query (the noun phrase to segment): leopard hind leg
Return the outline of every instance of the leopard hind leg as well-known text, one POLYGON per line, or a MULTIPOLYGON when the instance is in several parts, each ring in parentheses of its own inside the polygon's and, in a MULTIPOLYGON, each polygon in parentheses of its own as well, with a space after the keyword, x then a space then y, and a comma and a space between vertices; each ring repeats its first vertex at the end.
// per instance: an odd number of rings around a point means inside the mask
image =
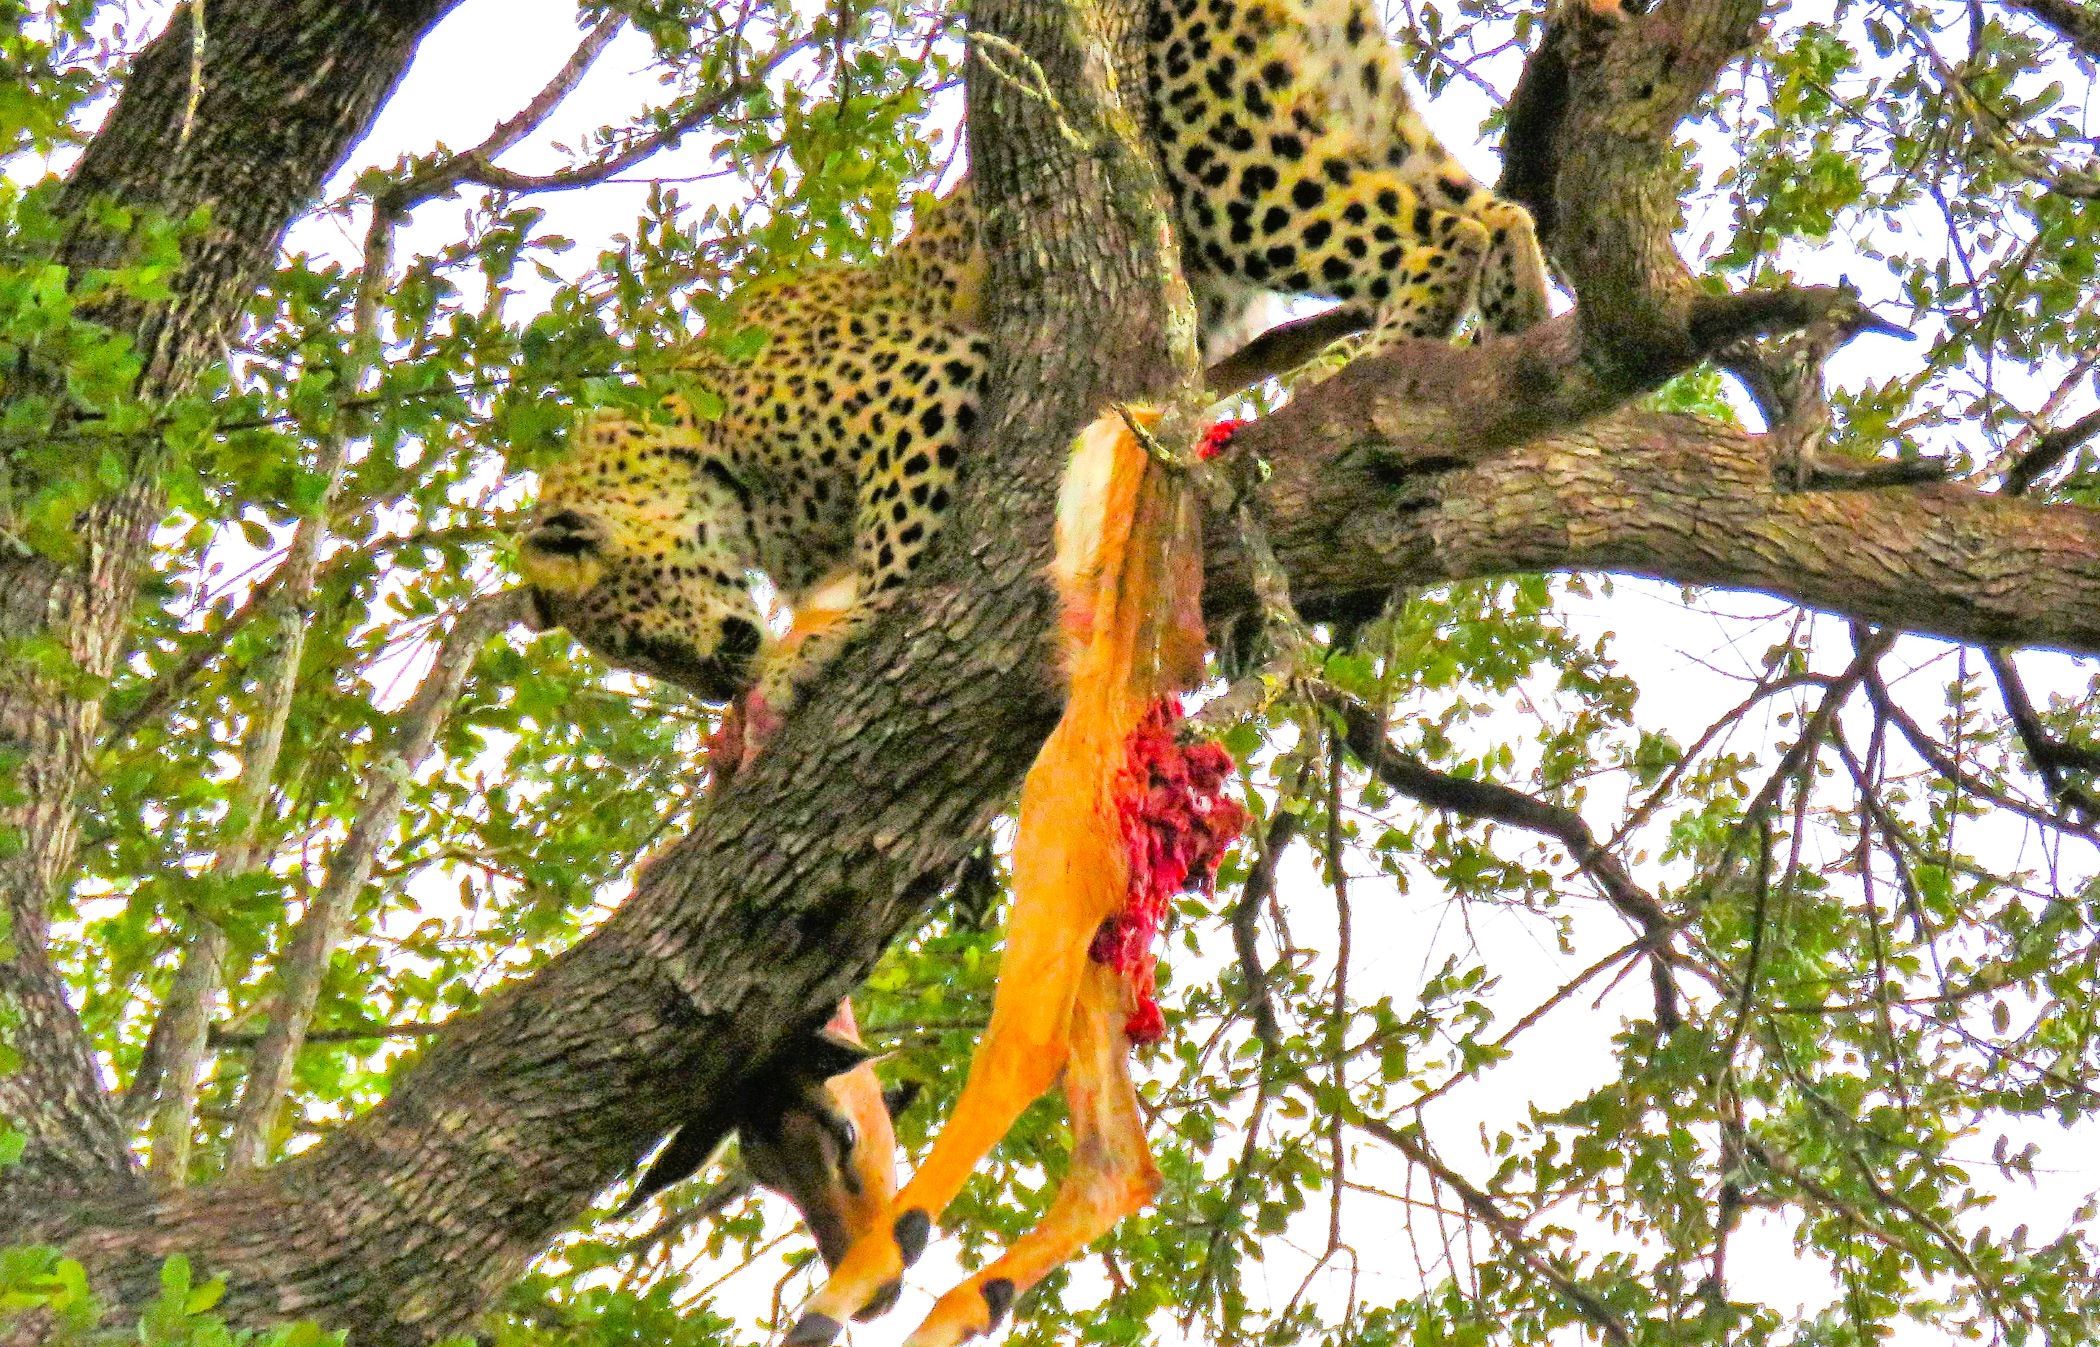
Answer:
POLYGON ((1388 163, 1425 200, 1480 224, 1488 234, 1479 274, 1476 302, 1485 329, 1508 336, 1525 330, 1548 316, 1548 273, 1532 215, 1521 205, 1500 197, 1473 178, 1428 131, 1410 107, 1399 115, 1388 163))

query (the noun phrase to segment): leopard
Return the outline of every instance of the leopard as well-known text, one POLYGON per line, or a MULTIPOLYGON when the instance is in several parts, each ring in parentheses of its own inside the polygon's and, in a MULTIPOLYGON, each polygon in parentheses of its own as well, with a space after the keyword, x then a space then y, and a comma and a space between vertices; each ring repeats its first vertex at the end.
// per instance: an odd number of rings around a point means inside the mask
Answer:
MULTIPOLYGON (((566 629, 610 664, 666 680, 713 702, 747 698, 782 714, 928 553, 949 514, 984 400, 989 353, 981 322, 986 269, 968 176, 944 197, 922 201, 910 233, 878 262, 805 268, 758 283, 740 298, 737 321, 769 335, 757 355, 734 361, 696 340, 678 370, 719 400, 719 415, 699 416, 695 398, 672 396, 650 414, 601 409, 579 417, 565 456, 547 470, 518 558, 539 624, 566 629), (752 576, 764 576, 797 622, 781 634, 754 599, 752 576)), ((1206 329, 1221 332, 1267 295, 1330 300, 1363 316, 1374 346, 1406 338, 1449 339, 1472 313, 1489 339, 1521 333, 1548 315, 1548 275, 1530 214, 1479 183, 1431 132, 1407 86, 1402 57, 1366 0, 1153 0, 1144 40, 1147 120, 1178 224, 1184 268, 1206 329)), ((1617 0, 1563 0, 1603 13, 1617 0)))
POLYGON ((719 415, 701 417, 695 396, 672 394, 647 416, 609 407, 580 416, 563 458, 542 475, 533 525, 520 542, 521 565, 539 624, 564 627, 609 664, 676 684, 708 701, 730 702, 752 687, 771 643, 750 579, 761 573, 791 612, 843 612, 902 583, 914 570, 952 505, 956 472, 978 414, 988 351, 976 321, 983 265, 967 183, 918 210, 911 235, 875 264, 812 267, 762 282, 738 298, 737 322, 767 337, 756 357, 734 361, 695 341, 674 365, 674 374, 718 399, 719 415))

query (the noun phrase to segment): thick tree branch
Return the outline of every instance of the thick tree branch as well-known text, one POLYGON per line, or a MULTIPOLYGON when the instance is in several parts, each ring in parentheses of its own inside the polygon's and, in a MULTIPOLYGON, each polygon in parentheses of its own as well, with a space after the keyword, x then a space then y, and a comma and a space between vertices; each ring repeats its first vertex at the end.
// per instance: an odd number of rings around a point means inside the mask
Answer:
MULTIPOLYGON (((1341 374, 1302 394, 1289 406, 1241 434, 1240 444, 1287 434, 1302 435, 1295 418, 1308 417, 1320 437, 1343 436, 1390 459, 1449 466, 1575 427, 1620 407, 1753 335, 1824 323, 1852 333, 1881 327, 1849 291, 1831 287, 1789 287, 1731 295, 1694 294, 1682 305, 1683 341, 1640 362, 1595 353, 1601 337, 1574 313, 1550 320, 1520 337, 1465 347, 1430 341, 1406 341, 1357 359, 1341 374)), ((1267 337, 1251 344, 1244 368, 1228 359, 1207 375, 1213 386, 1221 388, 1321 332, 1322 316, 1287 328, 1274 351, 1264 349, 1267 337)))
POLYGON ((1301 366, 1337 340, 1365 330, 1371 324, 1368 314, 1339 307, 1278 325, 1251 340, 1244 347, 1204 370, 1204 386, 1213 396, 1224 398, 1301 366))
POLYGON ((2023 494, 2039 480, 2100 433, 2100 409, 2095 409, 2065 426, 2037 435, 2030 447, 2007 470, 2004 486, 2006 493, 2014 495, 2023 494))
POLYGON ((2050 794, 2066 806, 2084 815, 2089 820, 2100 819, 2100 801, 2084 783, 2070 779, 2065 773, 2100 774, 2100 752, 2058 739, 2049 733, 2029 695, 2016 665, 2006 651, 1994 648, 1986 651, 1987 661, 1998 686, 2011 723, 2050 794))
MULTIPOLYGON (((1878 715, 1895 727, 1916 754, 1945 779, 1977 797, 2047 828, 2061 830, 2100 845, 2100 837, 2087 822, 2048 811, 1976 777, 1943 745, 1936 741, 1898 702, 1877 669, 1869 671, 1865 688, 1878 715)), ((2027 729, 2020 729, 2024 718, 2033 716, 2016 672, 1997 651, 1988 652, 2012 719, 2051 794, 2089 817, 2095 813, 2093 797, 2074 783, 2066 782, 2044 752, 2051 741, 2028 737, 2041 727, 2029 719, 2027 729)))
POLYGON ((1765 7, 1757 0, 1668 0, 1648 13, 1608 24, 1579 5, 1564 6, 1511 98, 1502 191, 1533 209, 1549 252, 1574 285, 1590 358, 1606 365, 1681 362, 1692 339, 1689 319, 1696 286, 1673 241, 1680 211, 1675 129, 1707 93, 1723 66, 1749 47, 1765 7))
MULTIPOLYGON (((1235 437, 1235 451, 1259 455, 1273 467, 1259 501, 1300 605, 1311 615, 1374 614, 1397 587, 1526 571, 1602 571, 1763 592, 1884 626, 1966 641, 2100 653, 2100 514, 2079 507, 2039 505, 1950 484, 1885 489, 1782 492, 1774 488, 1774 440, 1695 418, 1624 410, 1581 423, 1573 418, 1602 401, 1569 317, 1520 340, 1472 350, 1415 346, 1353 365, 1235 437)), ((1222 615, 1252 603, 1232 529, 1214 524, 1209 604, 1222 615)))
POLYGON ((1678 253, 1674 236, 1681 218, 1678 124, 1706 97, 1723 67, 1751 48, 1766 6, 1757 0, 1669 0, 1646 14, 1608 23, 1580 5, 1563 6, 1511 99, 1502 191, 1532 208, 1549 252, 1576 292, 1584 358, 1604 386, 1644 381, 1661 369, 1682 370, 1716 357, 1748 384, 1771 429, 1786 432, 1789 451, 1774 463, 1791 486, 1871 487, 1935 480, 1945 473, 1941 463, 1821 463, 1816 454, 1829 419, 1819 369, 1835 345, 1864 329, 1889 327, 1859 307, 1825 302, 1821 313, 1802 312, 1792 290, 1735 296, 1736 321, 1765 307, 1767 321, 1747 323, 1735 341, 1721 340, 1710 296, 1678 253), (1773 331, 1796 333, 1786 341, 1762 347, 1749 337, 1773 331))

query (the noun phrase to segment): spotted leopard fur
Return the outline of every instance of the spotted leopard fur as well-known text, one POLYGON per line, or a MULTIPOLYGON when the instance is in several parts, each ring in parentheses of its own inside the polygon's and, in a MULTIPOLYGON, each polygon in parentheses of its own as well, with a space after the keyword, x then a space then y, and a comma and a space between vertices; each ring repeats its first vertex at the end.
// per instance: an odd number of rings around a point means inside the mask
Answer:
POLYGON ((900 584, 929 544, 952 500, 955 471, 976 416, 985 351, 974 324, 980 267, 966 188, 921 213, 914 234, 879 264, 811 269, 759 286, 744 298, 738 318, 770 334, 762 353, 744 363, 696 352, 682 369, 721 398, 721 415, 701 421, 685 398, 673 397, 651 420, 607 410, 582 419, 565 458, 543 476, 535 526, 522 543, 524 570, 544 622, 563 625, 612 663, 677 682, 710 699, 729 700, 751 684, 767 636, 751 593, 750 572, 764 573, 790 608, 801 610, 827 590, 865 597, 900 584))
MULTIPOLYGON (((705 422, 677 398, 653 421, 603 411, 580 422, 567 457, 547 474, 521 562, 544 620, 563 625, 613 663, 676 681, 712 699, 732 699, 755 681, 778 710, 864 619, 870 597, 903 582, 940 529, 979 403, 986 353, 976 325, 982 266, 967 184, 920 214, 914 233, 880 264, 805 271, 758 287, 743 300, 741 319, 772 334, 762 353, 742 364, 696 354, 688 370, 722 398, 723 414, 705 422), (766 575, 792 609, 834 608, 842 617, 792 654, 772 646, 749 592, 752 571, 766 575)), ((1530 217, 1477 183, 1431 134, 1406 92, 1400 60, 1365 0, 1156 0, 1146 43, 1152 130, 1178 212, 1185 266, 1208 325, 1224 326, 1264 292, 1327 297, 1366 312, 1377 338, 1448 337, 1474 309, 1491 332, 1516 333, 1546 315, 1547 282, 1530 217)))

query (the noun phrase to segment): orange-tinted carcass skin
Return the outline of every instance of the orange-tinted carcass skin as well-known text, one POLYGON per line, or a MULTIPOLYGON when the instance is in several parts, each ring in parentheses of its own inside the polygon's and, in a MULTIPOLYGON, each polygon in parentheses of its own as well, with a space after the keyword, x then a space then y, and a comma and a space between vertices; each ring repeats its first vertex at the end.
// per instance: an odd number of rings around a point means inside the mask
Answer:
POLYGON ((1059 505, 1055 579, 1063 600, 1069 691, 1064 714, 1024 782, 1013 864, 1014 900, 991 1018, 954 1113, 884 1221, 855 1243, 810 1305, 789 1341, 815 1342, 871 1301, 888 1301, 925 1232, 1026 1107, 1062 1079, 1076 1144, 1071 1170, 1044 1222, 989 1267, 946 1295, 909 1341, 912 1347, 944 1347, 993 1328, 1016 1296, 1152 1198, 1158 1187, 1127 1066, 1131 992, 1122 973, 1088 958, 1096 930, 1123 907, 1129 890, 1128 864, 1114 798, 1129 735, 1154 699, 1189 682, 1200 668, 1203 646, 1195 597, 1198 517, 1189 487, 1154 461, 1136 429, 1156 424, 1156 414, 1117 409, 1098 420, 1080 436, 1059 505))

